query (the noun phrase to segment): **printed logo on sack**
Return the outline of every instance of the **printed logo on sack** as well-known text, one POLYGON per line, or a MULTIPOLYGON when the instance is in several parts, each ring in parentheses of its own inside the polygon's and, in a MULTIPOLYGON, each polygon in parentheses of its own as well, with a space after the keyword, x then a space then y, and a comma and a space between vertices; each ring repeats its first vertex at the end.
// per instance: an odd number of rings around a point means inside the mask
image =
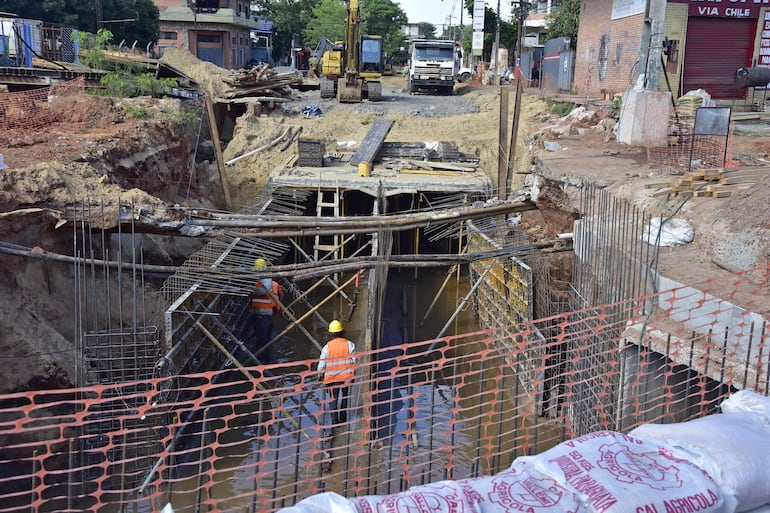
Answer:
MULTIPOLYGON (((506 511, 535 512, 542 508, 552 508, 560 503, 566 491, 553 480, 546 478, 538 479, 526 476, 519 479, 513 480, 509 477, 501 476, 492 479, 492 490, 489 494, 490 503, 501 505, 506 511)), ((577 513, 577 504, 573 505, 574 509, 568 509, 570 505, 562 504, 562 511, 566 513, 577 513)))
POLYGON ((632 452, 629 447, 619 443, 614 443, 607 445, 601 445, 600 450, 600 460, 596 463, 599 467, 609 471, 619 482, 631 484, 638 483, 647 485, 653 489, 662 490, 682 487, 682 482, 678 477, 679 469, 675 467, 665 467, 649 456, 632 452))
POLYGON ((404 495, 386 496, 382 502, 376 504, 370 511, 374 511, 381 513, 464 513, 461 503, 455 495, 451 494, 442 495, 438 493, 432 493, 419 492, 415 493, 408 493, 404 495))

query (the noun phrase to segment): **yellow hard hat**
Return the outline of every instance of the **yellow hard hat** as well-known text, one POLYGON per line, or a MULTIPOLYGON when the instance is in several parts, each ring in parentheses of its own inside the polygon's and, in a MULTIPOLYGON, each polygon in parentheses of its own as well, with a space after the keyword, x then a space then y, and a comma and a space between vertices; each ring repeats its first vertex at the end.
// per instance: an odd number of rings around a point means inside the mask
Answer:
POLYGON ((254 262, 254 269, 258 270, 263 269, 267 266, 267 263, 265 259, 261 258, 257 258, 254 262))
POLYGON ((343 331, 343 326, 341 322, 337 320, 334 320, 330 322, 329 327, 328 329, 329 333, 338 333, 343 331))

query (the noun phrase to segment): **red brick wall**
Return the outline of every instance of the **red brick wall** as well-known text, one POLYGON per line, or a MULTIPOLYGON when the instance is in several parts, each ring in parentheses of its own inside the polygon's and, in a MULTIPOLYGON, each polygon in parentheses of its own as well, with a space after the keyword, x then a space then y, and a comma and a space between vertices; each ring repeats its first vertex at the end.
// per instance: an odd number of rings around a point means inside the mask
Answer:
POLYGON ((611 21, 612 0, 592 0, 582 3, 576 53, 573 90, 580 96, 603 97, 603 91, 610 95, 623 91, 635 83, 638 75, 637 67, 644 19, 644 15, 640 14, 611 21))

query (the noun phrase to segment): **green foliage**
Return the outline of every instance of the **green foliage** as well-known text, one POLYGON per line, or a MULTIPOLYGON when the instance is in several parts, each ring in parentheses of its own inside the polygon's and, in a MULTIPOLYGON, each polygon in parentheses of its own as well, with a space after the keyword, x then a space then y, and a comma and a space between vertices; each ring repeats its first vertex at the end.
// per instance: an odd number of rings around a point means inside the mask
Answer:
POLYGON ((383 51, 386 56, 397 50, 406 43, 405 37, 401 31, 401 27, 409 21, 406 14, 400 6, 391 0, 361 0, 360 8, 362 17, 364 21, 361 34, 380 35, 383 39, 383 51))
POLYGON ((547 99, 546 101, 550 108, 550 112, 555 115, 559 117, 563 117, 569 114, 574 108, 574 104, 569 102, 561 102, 550 99, 547 99))
POLYGON ((562 37, 570 38, 570 45, 573 49, 577 48, 577 39, 579 23, 580 7, 580 0, 562 0, 559 12, 549 14, 547 18, 548 24, 548 29, 546 35, 547 40, 562 37))
POLYGON ((85 32, 78 32, 77 37, 79 46, 87 50, 83 63, 90 68, 98 69, 102 69, 105 61, 105 55, 104 50, 113 38, 112 32, 107 29, 99 29, 96 35, 85 32))
POLYGON ((183 135, 189 136, 191 137, 196 135, 200 127, 201 119, 200 113, 193 111, 182 111, 178 110, 164 109, 162 112, 164 116, 164 120, 170 124, 174 129, 176 131, 183 135))
POLYGON ((425 23, 420 23, 419 28, 420 33, 424 35, 422 36, 427 39, 432 39, 436 38, 436 28, 432 23, 423 22, 425 23))
POLYGON ((341 0, 321 0, 319 4, 315 6, 311 9, 312 14, 315 21, 309 24, 302 32, 303 39, 309 47, 314 48, 323 36, 332 42, 344 40, 345 21, 347 10, 346 4, 341 0))
POLYGON ((126 115, 130 117, 143 119, 148 118, 150 114, 146 107, 140 105, 136 105, 128 103, 121 104, 121 106, 126 115))
MULTIPOLYGON (((273 39, 273 56, 277 61, 289 55, 292 47, 292 35, 301 36, 305 28, 317 22, 313 17, 312 10, 321 0, 252 0, 253 14, 269 17, 273 20, 276 33, 273 39)), ((314 49, 319 40, 305 40, 301 41, 301 43, 314 49)))
POLYGON ((138 74, 132 73, 131 68, 122 68, 112 72, 105 76, 100 80, 101 84, 105 87, 104 94, 108 96, 123 97, 149 96, 156 97, 162 96, 164 92, 170 88, 178 86, 178 80, 174 78, 157 78, 151 73, 144 73, 138 74))

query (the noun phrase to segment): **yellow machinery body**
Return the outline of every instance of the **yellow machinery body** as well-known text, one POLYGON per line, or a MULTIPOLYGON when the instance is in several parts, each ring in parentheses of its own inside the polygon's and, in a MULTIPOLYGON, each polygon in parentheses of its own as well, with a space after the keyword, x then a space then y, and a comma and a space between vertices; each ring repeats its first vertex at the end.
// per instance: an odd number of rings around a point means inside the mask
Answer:
POLYGON ((383 42, 380 36, 360 36, 360 19, 359 0, 349 0, 348 5, 344 42, 340 51, 338 45, 326 49, 320 57, 322 74, 320 85, 322 98, 332 98, 336 94, 338 101, 350 103, 361 102, 364 97, 374 101, 382 98, 382 86, 378 79, 382 76, 383 66, 382 52, 383 42))

